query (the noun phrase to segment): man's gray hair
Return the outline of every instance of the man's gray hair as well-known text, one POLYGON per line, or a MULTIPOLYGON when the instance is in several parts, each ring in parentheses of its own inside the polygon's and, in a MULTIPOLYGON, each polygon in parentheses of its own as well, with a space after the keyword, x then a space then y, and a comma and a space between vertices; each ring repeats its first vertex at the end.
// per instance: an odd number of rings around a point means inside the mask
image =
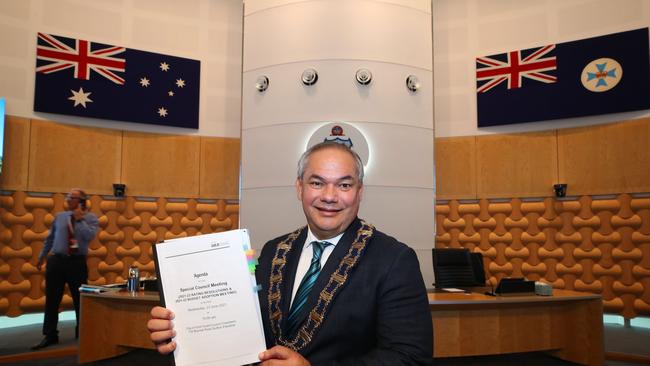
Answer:
POLYGON ((83 189, 79 188, 72 188, 71 187, 70 192, 75 191, 79 192, 81 198, 83 199, 87 199, 87 195, 86 193, 83 189))
POLYGON ((359 155, 355 151, 343 144, 331 141, 326 141, 312 146, 303 153, 298 162, 297 178, 301 180, 303 179, 306 167, 312 154, 318 151, 326 149, 335 149, 346 152, 352 156, 355 162, 355 168, 357 173, 357 177, 360 184, 363 184, 364 174, 364 168, 363 163, 359 155))

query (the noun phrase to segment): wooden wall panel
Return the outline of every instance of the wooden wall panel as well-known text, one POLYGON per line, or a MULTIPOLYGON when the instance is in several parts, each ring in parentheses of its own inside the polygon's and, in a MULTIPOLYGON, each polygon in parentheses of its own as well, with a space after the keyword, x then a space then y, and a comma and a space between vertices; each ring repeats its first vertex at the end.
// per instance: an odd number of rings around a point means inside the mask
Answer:
POLYGON ((435 151, 436 195, 436 199, 476 198, 477 192, 476 167, 476 137, 471 136, 469 137, 460 137, 436 138, 434 143, 435 151))
MULTIPOLYGON (((162 240, 237 229, 240 205, 222 200, 180 200, 160 197, 140 199, 132 196, 117 200, 97 195, 90 195, 90 209, 99 219, 99 231, 95 239, 91 241, 87 259, 89 284, 103 284, 124 282, 128 274, 128 267, 132 264, 139 266, 142 277, 155 275, 152 246, 162 240)), ((15 316, 25 313, 42 312, 45 304, 44 283, 44 271, 38 271, 35 265, 55 215, 63 209, 65 193, 55 193, 49 197, 33 196, 24 191, 16 191, 8 195, 0 195, 0 287, 0 315, 15 316)), ((72 299, 67 293, 63 299, 62 308, 72 309, 72 299)))
POLYGON ((0 174, 0 188, 7 190, 27 190, 28 174, 29 148, 31 121, 25 118, 11 116, 7 116, 5 123, 5 130, 2 174, 0 174))
POLYGON ((89 193, 112 194, 112 183, 119 182, 120 175, 122 131, 102 129, 61 124, 32 119, 31 130, 28 191, 66 192, 72 187, 81 187, 89 193))
POLYGON ((650 192, 650 117, 640 120, 628 121, 620 123, 561 130, 558 134, 559 176, 563 183, 568 183, 568 194, 602 194, 628 192, 650 192))
POLYGON ((214 198, 235 199, 239 199, 240 157, 240 139, 228 138, 219 138, 201 137, 200 185, 199 195, 203 198, 214 198))
POLYGON ((144 196, 199 197, 200 142, 200 136, 159 135, 125 131, 123 143, 122 180, 127 186, 127 195, 144 196))
POLYGON ((605 311, 621 315, 627 318, 650 315, 650 198, 643 195, 620 194, 612 198, 586 196, 574 197, 561 201, 549 197, 533 202, 525 202, 518 198, 498 202, 482 199, 477 203, 466 203, 456 200, 436 204, 437 231, 436 236, 436 247, 466 248, 473 252, 482 252, 489 282, 495 286, 502 277, 525 277, 530 280, 546 282, 557 288, 602 294, 605 311))
POLYGON ((555 131, 534 133, 480 136, 476 138, 477 164, 477 185, 478 197, 492 198, 503 197, 524 197, 551 196, 553 192, 552 187, 557 181, 557 143, 555 131))

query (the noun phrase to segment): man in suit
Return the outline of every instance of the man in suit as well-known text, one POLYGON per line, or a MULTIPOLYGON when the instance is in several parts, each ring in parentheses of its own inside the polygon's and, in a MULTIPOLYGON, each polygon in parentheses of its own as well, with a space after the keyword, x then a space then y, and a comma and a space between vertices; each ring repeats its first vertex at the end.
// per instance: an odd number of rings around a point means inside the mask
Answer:
POLYGON ((45 287, 46 299, 44 316, 43 331, 44 338, 31 349, 36 350, 58 343, 58 329, 57 331, 59 307, 67 283, 72 297, 76 315, 77 323, 74 336, 78 337, 79 303, 80 298, 79 288, 82 284, 87 282, 87 270, 86 257, 90 241, 94 238, 98 229, 98 220, 95 215, 87 211, 86 206, 87 197, 83 190, 76 188, 70 190, 66 197, 67 210, 57 214, 45 242, 36 266, 40 272, 46 257, 47 261, 45 276, 45 287), (54 253, 48 257, 50 250, 54 253))
MULTIPOLYGON (((262 250, 256 272, 257 281, 261 285, 260 302, 267 345, 269 349, 259 354, 263 365, 432 365, 433 333, 426 291, 414 251, 356 216, 363 194, 363 165, 358 155, 346 146, 326 141, 305 151, 299 162, 296 188, 308 225, 291 233, 269 241, 262 250)), ((173 313, 168 309, 155 307, 148 325, 152 340, 162 354, 175 350, 172 325, 173 313)))

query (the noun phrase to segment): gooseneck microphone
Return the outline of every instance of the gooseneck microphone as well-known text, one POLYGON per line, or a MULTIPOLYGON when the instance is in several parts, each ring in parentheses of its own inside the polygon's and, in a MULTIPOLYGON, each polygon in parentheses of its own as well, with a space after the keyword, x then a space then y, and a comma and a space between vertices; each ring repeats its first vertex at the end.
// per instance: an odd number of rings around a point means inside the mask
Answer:
POLYGON ((491 282, 490 283, 491 291, 487 292, 488 291, 484 292, 485 295, 492 296, 496 296, 495 291, 494 293, 494 288, 491 282))

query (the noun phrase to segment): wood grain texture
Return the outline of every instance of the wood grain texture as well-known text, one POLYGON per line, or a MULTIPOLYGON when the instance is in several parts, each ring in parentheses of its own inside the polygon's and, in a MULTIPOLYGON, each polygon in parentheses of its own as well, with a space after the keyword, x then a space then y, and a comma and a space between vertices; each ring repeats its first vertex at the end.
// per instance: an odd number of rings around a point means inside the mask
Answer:
POLYGON ((7 190, 26 190, 28 179, 28 166, 29 158, 31 121, 29 119, 11 116, 7 116, 5 122, 4 153, 3 151, 2 172, 0 175, 0 188, 7 190))
POLYGON ((536 351, 549 351, 552 355, 570 361, 587 365, 604 365, 604 349, 602 315, 602 304, 599 296, 555 289, 553 297, 524 296, 504 298, 487 296, 480 294, 464 294, 436 293, 428 294, 434 329, 434 357, 450 357, 488 355, 536 351))
POLYGON ((235 199, 239 199, 240 157, 240 139, 230 138, 219 138, 201 137, 200 187, 200 197, 205 198, 212 198, 235 199))
POLYGON ((602 300, 591 300, 589 301, 571 303, 570 306, 562 307, 563 315, 564 316, 560 317, 565 336, 565 345, 559 350, 552 353, 559 358, 571 361, 591 365, 602 365, 604 361, 604 343, 603 308, 602 300))
POLYGON ((477 195, 482 198, 551 196, 553 192, 552 187, 557 182, 557 147, 555 130, 546 132, 504 135, 477 136, 476 140, 477 170, 477 195))
POLYGON ((120 174, 122 131, 82 127, 32 119, 29 158, 29 174, 27 191, 65 192, 74 187, 81 187, 90 193, 103 194, 112 194, 112 183, 119 182, 120 174))
POLYGON ((434 142, 435 152, 436 192, 437 199, 477 198, 476 161, 476 138, 472 136, 470 137, 460 137, 438 138, 434 142))
POLYGON ((122 183, 127 184, 127 194, 138 196, 164 196, 194 198, 199 196, 200 142, 200 136, 159 135, 125 131, 123 143, 122 176, 122 183))
POLYGON ((650 192, 650 171, 648 162, 650 161, 650 117, 638 120, 627 121, 619 123, 559 130, 558 135, 559 176, 561 181, 568 184, 568 194, 603 194, 629 192, 650 192))
POLYGON ((151 294, 141 292, 134 295, 124 292, 106 296, 101 295, 81 294, 79 351, 79 363, 84 363, 113 357, 127 352, 133 348, 155 349, 154 344, 150 341, 146 323, 150 318, 150 311, 153 306, 159 305, 157 293, 151 294))

